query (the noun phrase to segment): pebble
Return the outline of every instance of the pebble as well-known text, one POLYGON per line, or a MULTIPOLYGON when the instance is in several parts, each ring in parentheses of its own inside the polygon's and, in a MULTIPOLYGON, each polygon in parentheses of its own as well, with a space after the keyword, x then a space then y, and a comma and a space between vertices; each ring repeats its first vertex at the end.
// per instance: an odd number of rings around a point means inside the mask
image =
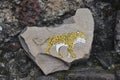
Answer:
POLYGON ((15 52, 16 51, 20 49, 20 44, 17 42, 11 42, 10 44, 9 42, 7 46, 6 46, 8 50, 15 52))
POLYGON ((0 25, 0 31, 2 31, 2 27, 0 25))

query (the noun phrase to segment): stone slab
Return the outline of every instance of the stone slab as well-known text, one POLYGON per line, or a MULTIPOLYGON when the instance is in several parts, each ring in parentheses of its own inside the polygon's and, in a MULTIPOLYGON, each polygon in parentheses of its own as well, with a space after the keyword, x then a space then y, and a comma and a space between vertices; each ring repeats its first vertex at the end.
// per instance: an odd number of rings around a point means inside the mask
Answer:
POLYGON ((69 19, 65 20, 64 19, 64 24, 55 26, 45 27, 38 27, 34 26, 32 27, 28 27, 20 34, 19 38, 21 43, 23 47, 28 53, 27 55, 35 61, 36 63, 46 75, 50 73, 62 70, 66 70, 69 69, 71 62, 72 62, 79 59, 86 59, 89 57, 90 53, 91 46, 93 39, 94 26, 94 22, 92 14, 89 9, 85 8, 83 8, 77 10, 75 15, 69 19))

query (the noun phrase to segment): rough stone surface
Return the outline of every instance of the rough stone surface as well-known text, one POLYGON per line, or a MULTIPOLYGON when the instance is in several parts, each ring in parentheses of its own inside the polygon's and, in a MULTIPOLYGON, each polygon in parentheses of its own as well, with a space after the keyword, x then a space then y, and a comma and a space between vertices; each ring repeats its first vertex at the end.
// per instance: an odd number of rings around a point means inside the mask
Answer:
POLYGON ((3 3, 0 3, 1 8, 5 8, 4 9, 0 9, 0 23, 4 21, 8 23, 11 22, 16 21, 15 18, 15 16, 13 16, 13 13, 10 9, 12 8, 12 4, 11 3, 7 1, 3 1, 3 3))
POLYGON ((83 70, 83 72, 79 72, 69 73, 67 77, 66 76, 65 80, 115 80, 115 76, 112 74, 110 74, 99 72, 90 71, 90 73, 88 70, 86 74, 83 70))
POLYGON ((116 37, 114 38, 116 38, 115 43, 115 47, 116 53, 117 51, 120 55, 120 11, 117 12, 116 27, 115 29, 116 33, 116 37))
POLYGON ((95 28, 94 35, 94 39, 93 43, 94 45, 92 49, 92 53, 94 53, 106 51, 113 50, 114 48, 114 39, 113 41, 114 37, 114 32, 113 30, 115 26, 115 18, 116 20, 115 15, 116 17, 114 10, 113 8, 112 10, 111 4, 103 2, 101 2, 93 0, 89 2, 86 0, 85 0, 85 4, 86 2, 85 6, 89 7, 91 10, 93 14, 95 21, 95 28))
MULTIPOLYGON (((115 11, 113 7, 112 9, 112 4, 108 3, 95 0, 89 0, 91 1, 85 0, 84 0, 85 6, 86 7, 90 8, 93 14, 95 21, 95 29, 94 34, 93 45, 92 47, 90 60, 96 59, 95 61, 92 61, 93 64, 96 64, 96 61, 97 60, 100 61, 97 59, 95 58, 98 57, 100 54, 101 56, 100 60, 104 60, 102 59, 107 57, 102 54, 99 53, 103 53, 107 51, 109 55, 109 51, 115 50, 114 49, 114 32, 116 21, 116 11, 115 11)), ((107 60, 104 62, 108 62, 107 60)), ((113 57, 112 54, 111 57, 113 57)))
POLYGON ((36 1, 32 0, 23 0, 25 1, 19 0, 15 0, 11 1, 13 2, 15 6, 14 5, 16 17, 19 19, 21 24, 32 26, 34 25, 41 26, 41 24, 47 23, 47 24, 51 23, 54 24, 52 23, 56 20, 54 19, 60 20, 60 17, 67 13, 71 10, 72 11, 74 11, 79 8, 80 5, 79 4, 83 5, 82 4, 82 0, 73 0, 75 1, 67 0, 34 0, 36 1))
POLYGON ((116 79, 119 80, 120 80, 120 70, 116 71, 116 79))
POLYGON ((2 2, 1 0, 0 5, 0 26, 2 29, 2 35, 3 33, 5 37, 6 35, 10 36, 14 36, 18 34, 18 33, 22 30, 20 29, 24 27, 19 27, 18 22, 18 21, 15 16, 12 10, 13 6, 12 5, 14 4, 11 3, 7 0, 2 2))
POLYGON ((47 76, 42 76, 35 79, 38 80, 59 80, 57 78, 48 76, 46 77, 47 76))
POLYGON ((45 16, 44 20, 52 20, 56 18, 58 18, 71 10, 77 10, 79 6, 80 5, 76 5, 80 3, 82 6, 82 0, 76 0, 72 1, 68 0, 48 0, 43 2, 45 3, 43 4, 47 4, 45 6, 45 13, 44 18, 45 16))

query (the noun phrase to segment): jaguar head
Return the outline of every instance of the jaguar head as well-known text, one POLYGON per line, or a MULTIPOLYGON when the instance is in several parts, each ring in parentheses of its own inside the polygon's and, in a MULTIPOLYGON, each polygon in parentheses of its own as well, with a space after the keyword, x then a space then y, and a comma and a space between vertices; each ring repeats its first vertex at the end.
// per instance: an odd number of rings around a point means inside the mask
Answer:
POLYGON ((82 43, 86 43, 86 35, 82 32, 77 32, 77 37, 78 35, 77 42, 82 43))

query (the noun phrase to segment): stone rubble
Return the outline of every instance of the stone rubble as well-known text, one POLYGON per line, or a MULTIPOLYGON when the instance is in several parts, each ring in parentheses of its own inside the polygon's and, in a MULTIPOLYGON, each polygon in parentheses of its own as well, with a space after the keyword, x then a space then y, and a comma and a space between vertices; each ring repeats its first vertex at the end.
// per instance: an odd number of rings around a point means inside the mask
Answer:
MULTIPOLYGON (((114 30, 116 25, 116 16, 117 10, 120 10, 120 1, 118 0, 67 0, 69 3, 69 5, 76 5, 71 8, 76 10, 76 6, 79 8, 87 8, 91 9, 93 16, 94 14, 95 24, 95 29, 94 33, 95 35, 92 47, 90 58, 87 62, 82 63, 78 62, 71 66, 71 69, 67 71, 62 71, 52 74, 50 74, 49 79, 67 80, 66 78, 70 78, 69 73, 72 73, 71 70, 76 72, 80 70, 80 72, 78 73, 73 73, 76 74, 80 74, 79 77, 81 74, 81 69, 86 69, 91 71, 100 69, 97 73, 96 74, 101 71, 102 68, 104 63, 109 66, 109 61, 111 65, 112 64, 111 61, 112 61, 116 64, 114 65, 118 65, 118 68, 107 70, 105 69, 102 69, 105 72, 102 73, 107 74, 114 74, 110 76, 109 77, 110 80, 114 78, 111 77, 115 74, 115 80, 119 80, 120 79, 119 75, 120 65, 119 67, 120 61, 120 55, 115 52, 114 51, 113 55, 109 55, 107 54, 111 54, 111 50, 113 50, 116 48, 113 46, 118 46, 116 39, 114 39, 115 36, 114 30), (99 61, 94 57, 99 57, 99 61), (92 70, 90 70, 91 66, 94 69, 92 70), (102 64, 99 64, 99 62, 102 61, 102 64), (114 44, 114 40, 115 40, 116 44, 114 44), (90 65, 87 65, 88 61, 90 65), (79 1, 78 2, 78 3, 75 2, 79 1), (69 75, 69 77, 67 77, 68 75, 69 75), (97 55, 92 55, 95 54, 97 55), (106 58, 107 55, 107 60, 106 58)), ((26 53, 20 46, 20 49, 14 52, 10 50, 8 52, 8 47, 6 50, 5 48, 5 44, 9 43, 9 41, 14 40, 16 42, 18 34, 26 27, 25 25, 21 24, 19 18, 17 22, 17 19, 14 20, 14 14, 16 14, 15 9, 15 7, 18 7, 19 5, 23 0, 0 0, 0 15, 5 15, 6 11, 4 10, 7 10, 10 15, 7 15, 4 19, 4 17, 2 16, 0 16, 0 26, 2 27, 2 31, 0 31, 0 80, 32 80, 41 79, 40 75, 41 76, 44 76, 42 79, 44 80, 48 79, 43 73, 35 63, 25 55, 26 53), (34 72, 31 77, 31 75, 30 70, 34 71, 34 72), (8 20, 4 20, 8 18, 7 17, 8 16, 9 17, 8 20), (20 65, 16 64, 19 63, 20 65), (11 22, 14 21, 16 22, 11 22), (5 66, 2 65, 4 64, 5 66)), ((64 15, 60 16, 56 14, 47 18, 45 15, 46 15, 43 10, 43 13, 40 15, 46 18, 46 20, 50 20, 45 22, 41 20, 38 23, 37 21, 37 26, 48 26, 58 24, 62 24, 64 19, 69 18, 69 17, 74 15, 75 11, 71 10, 69 12, 69 9, 67 13, 61 12, 64 15)), ((48 5, 41 2, 39 4, 42 9, 45 10, 45 5, 48 5)), ((108 77, 104 77, 104 79, 103 78, 100 73, 100 75, 97 77, 102 80, 108 79, 108 77)), ((84 75, 83 80, 86 79, 88 79, 87 76, 84 75)), ((71 78, 74 77, 74 79, 78 79, 79 79, 78 76, 75 78, 75 76, 72 76, 71 78)), ((95 75, 91 75, 90 79, 92 78, 93 80, 94 76, 95 75)), ((84 74, 83 72, 82 75, 89 72, 87 70, 84 74)), ((116 50, 119 51, 118 47, 116 50)), ((40 0, 38 1, 42 1, 44 0, 40 0)), ((18 44, 20 43, 18 42, 17 42, 18 44)))

